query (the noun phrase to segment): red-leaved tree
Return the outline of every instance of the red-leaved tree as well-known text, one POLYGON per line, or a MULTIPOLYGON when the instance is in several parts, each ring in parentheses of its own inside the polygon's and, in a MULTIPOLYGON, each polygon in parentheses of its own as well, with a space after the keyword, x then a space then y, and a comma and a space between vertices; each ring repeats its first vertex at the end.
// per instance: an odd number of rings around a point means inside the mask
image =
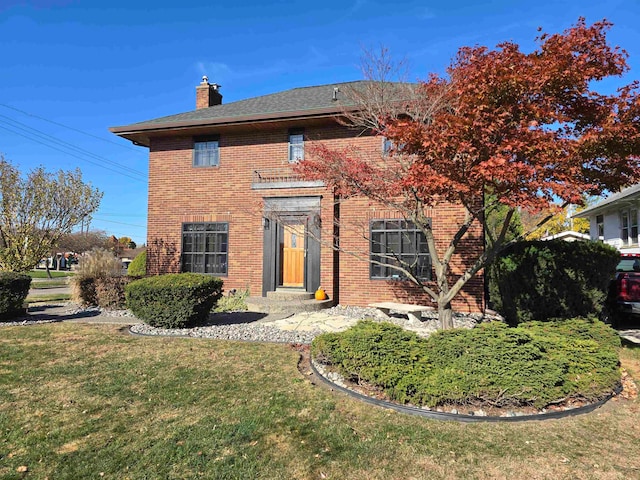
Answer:
POLYGON ((637 80, 608 95, 594 90, 596 82, 610 76, 620 76, 628 70, 625 50, 607 44, 606 33, 611 26, 606 20, 587 26, 582 17, 575 26, 560 34, 538 36, 538 49, 524 54, 515 43, 505 42, 493 50, 481 46, 460 48, 445 77, 434 75, 419 84, 401 85, 387 81, 393 70, 384 53, 364 70, 370 81, 347 92, 354 104, 341 116, 341 122, 386 137, 394 146, 388 154, 373 156, 354 149, 335 150, 319 143, 312 148, 312 155, 298 166, 298 172, 308 179, 322 179, 341 198, 360 196, 395 209, 425 233, 436 281, 423 281, 399 258, 394 267, 437 303, 441 328, 452 328, 451 301, 468 281, 492 261, 496 254, 511 243, 504 238, 517 208, 534 213, 555 202, 581 204, 584 194, 597 195, 630 185, 640 180, 640 100, 637 80), (465 270, 454 275, 450 269, 452 257, 475 223, 485 226, 485 217, 500 204, 509 208, 496 235, 485 229, 485 235, 491 236, 488 246, 473 258, 465 258, 465 270), (424 211, 445 202, 463 206, 465 212, 454 235, 443 244, 424 211))

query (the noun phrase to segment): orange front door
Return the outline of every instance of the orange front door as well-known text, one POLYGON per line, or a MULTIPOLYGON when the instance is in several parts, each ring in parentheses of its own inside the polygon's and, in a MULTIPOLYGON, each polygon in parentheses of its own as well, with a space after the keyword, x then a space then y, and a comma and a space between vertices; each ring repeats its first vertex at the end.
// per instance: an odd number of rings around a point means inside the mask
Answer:
POLYGON ((283 253, 283 286, 290 287, 304 287, 304 264, 305 242, 304 226, 300 224, 294 225, 284 225, 283 253))

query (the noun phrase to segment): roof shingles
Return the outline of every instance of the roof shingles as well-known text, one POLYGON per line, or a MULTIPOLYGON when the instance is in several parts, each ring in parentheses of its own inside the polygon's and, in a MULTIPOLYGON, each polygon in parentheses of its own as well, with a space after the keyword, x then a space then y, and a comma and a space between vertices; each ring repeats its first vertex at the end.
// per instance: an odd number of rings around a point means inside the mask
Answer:
POLYGON ((333 100, 334 88, 344 86, 355 86, 363 81, 358 81, 317 86, 296 88, 281 92, 213 106, 179 114, 162 117, 129 125, 131 129, 154 126, 167 126, 171 124, 182 122, 194 122, 201 121, 205 124, 209 121, 227 119, 231 120, 236 117, 256 116, 272 114, 285 117, 287 113, 330 109, 334 107, 337 111, 354 104, 340 90, 337 94, 337 100, 333 100))

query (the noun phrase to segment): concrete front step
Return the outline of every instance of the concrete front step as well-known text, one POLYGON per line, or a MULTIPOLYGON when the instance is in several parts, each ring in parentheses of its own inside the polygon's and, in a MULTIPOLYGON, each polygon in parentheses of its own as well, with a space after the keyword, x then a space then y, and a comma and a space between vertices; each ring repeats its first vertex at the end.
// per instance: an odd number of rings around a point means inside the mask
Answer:
POLYGON ((316 294, 308 292, 303 289, 297 288, 291 288, 281 287, 273 291, 267 292, 267 298, 271 299, 275 301, 298 301, 314 299, 316 294))
POLYGON ((283 313, 292 314, 304 312, 313 312, 332 307, 334 302, 328 298, 328 300, 318 301, 314 299, 283 300, 279 298, 263 297, 250 297, 246 299, 247 309, 252 312, 271 313, 283 313))

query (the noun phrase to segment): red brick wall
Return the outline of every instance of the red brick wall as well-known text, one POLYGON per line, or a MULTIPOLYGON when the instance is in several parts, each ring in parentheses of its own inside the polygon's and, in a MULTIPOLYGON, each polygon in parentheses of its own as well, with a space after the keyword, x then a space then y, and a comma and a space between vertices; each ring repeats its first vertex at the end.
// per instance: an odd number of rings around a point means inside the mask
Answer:
MULTIPOLYGON (((333 223, 334 201, 332 192, 324 188, 278 189, 251 189, 253 172, 277 167, 288 168, 288 129, 284 127, 258 130, 248 127, 244 133, 211 132, 220 134, 220 163, 218 167, 192 167, 193 143, 191 136, 160 137, 152 138, 150 150, 148 216, 148 269, 151 274, 180 271, 181 223, 195 221, 229 221, 229 274, 224 278, 225 290, 249 288, 252 295, 260 295, 262 291, 263 231, 262 222, 262 198, 269 197, 307 196, 321 195, 322 246, 321 251, 321 284, 334 299, 334 260, 339 269, 339 303, 353 305, 365 305, 374 301, 398 299, 428 304, 428 298, 413 288, 407 288, 398 283, 369 279, 368 244, 360 229, 366 227, 370 218, 394 218, 398 213, 371 206, 366 199, 354 199, 343 202, 340 208, 342 248, 363 252, 365 259, 359 259, 342 252, 336 258, 331 247, 331 230, 333 223)), ((381 138, 363 137, 336 124, 319 127, 306 127, 305 135, 309 141, 322 141, 333 147, 341 147, 356 143, 365 151, 380 151, 381 138)), ((463 214, 461 207, 450 205, 437 207, 431 214, 439 249, 445 248, 463 214)), ((454 308, 467 311, 477 311, 483 308, 483 285, 480 277, 471 281, 454 304, 454 308)), ((482 246, 480 229, 474 232, 477 239, 464 247, 475 254, 482 246)), ((451 269, 460 271, 464 256, 456 255, 451 269)))

